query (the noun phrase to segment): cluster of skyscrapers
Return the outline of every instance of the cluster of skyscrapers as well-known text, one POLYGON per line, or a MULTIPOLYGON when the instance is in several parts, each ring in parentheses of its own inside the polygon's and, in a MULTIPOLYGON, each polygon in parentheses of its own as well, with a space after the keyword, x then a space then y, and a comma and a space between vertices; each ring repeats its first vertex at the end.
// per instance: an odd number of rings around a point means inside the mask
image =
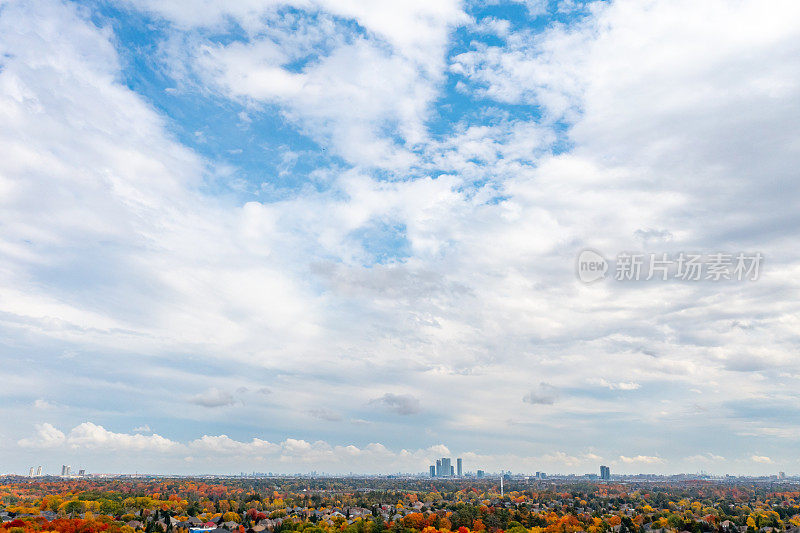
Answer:
POLYGON ((463 467, 462 458, 456 458, 456 467, 452 466, 450 458, 442 458, 436 460, 436 464, 429 467, 430 471, 430 477, 463 477, 463 467))
MULTIPOLYGON (((450 458, 442 458, 436 460, 436 464, 429 467, 430 477, 463 477, 463 464, 461 458, 457 458, 455 468, 452 464, 450 458)), ((600 469, 600 480, 611 480, 610 467, 601 464, 600 469)), ((535 474, 535 479, 540 480, 548 479, 546 473, 538 471, 535 474)), ((501 479, 511 479, 511 472, 501 471, 501 479)), ((486 473, 482 470, 477 470, 477 478, 484 478, 486 473)))
MULTIPOLYGON (((39 466, 34 469, 34 467, 30 467, 29 472, 29 477, 38 477, 42 476, 42 466, 39 466)), ((71 466, 67 465, 62 465, 61 472, 61 477, 68 477, 74 475, 72 473, 71 466)), ((85 476, 85 469, 80 469, 77 474, 79 476, 85 476)))
MULTIPOLYGON (((72 473, 71 466, 69 465, 62 465, 61 476, 70 477, 68 476, 76 475, 72 473)), ((81 477, 85 475, 85 469, 82 469, 78 470, 77 475, 81 477)))

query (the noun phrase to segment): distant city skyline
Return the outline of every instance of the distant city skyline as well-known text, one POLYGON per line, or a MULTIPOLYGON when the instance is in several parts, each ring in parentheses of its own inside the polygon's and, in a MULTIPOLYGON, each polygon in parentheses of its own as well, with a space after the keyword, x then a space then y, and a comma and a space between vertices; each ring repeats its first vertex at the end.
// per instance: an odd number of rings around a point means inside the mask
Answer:
MULTIPOLYGON (((95 472, 82 468, 75 473, 70 465, 61 465, 61 472, 49 472, 41 466, 36 467, 34 475, 34 467, 29 468, 27 477, 54 477, 59 478, 92 477, 169 476, 173 475, 184 476, 210 476, 254 478, 271 477, 379 477, 408 476, 414 478, 441 478, 441 480, 462 480, 494 478, 499 482, 501 478, 512 480, 545 481, 550 480, 555 481, 567 479, 597 479, 604 481, 611 480, 611 468, 606 465, 599 465, 599 474, 590 472, 578 473, 555 472, 548 474, 542 471, 516 471, 501 469, 494 471, 488 471, 481 469, 463 472, 460 476, 451 464, 451 475, 436 475, 436 464, 429 466, 428 471, 414 472, 353 472, 342 473, 311 470, 312 471, 231 472, 217 473, 204 471, 182 474, 172 474, 165 472, 95 472)), ((679 472, 660 474, 645 472, 629 472, 615 475, 615 480, 628 480, 644 478, 662 479, 736 479, 740 478, 762 480, 800 480, 800 473, 787 474, 783 471, 766 474, 715 474, 702 472, 679 472)), ((450 458, 440 458, 436 461, 443 472, 443 465, 450 458)), ((24 475, 19 473, 0 471, 0 475, 24 475)))

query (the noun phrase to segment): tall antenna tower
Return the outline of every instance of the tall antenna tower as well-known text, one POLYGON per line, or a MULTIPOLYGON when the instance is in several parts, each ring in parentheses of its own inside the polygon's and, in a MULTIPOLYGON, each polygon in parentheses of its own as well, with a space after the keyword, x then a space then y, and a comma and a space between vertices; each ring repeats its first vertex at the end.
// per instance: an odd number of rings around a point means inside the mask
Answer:
POLYGON ((501 475, 500 484, 501 494, 501 498, 505 497, 504 496, 504 486, 503 482, 504 478, 504 474, 502 472, 501 475))

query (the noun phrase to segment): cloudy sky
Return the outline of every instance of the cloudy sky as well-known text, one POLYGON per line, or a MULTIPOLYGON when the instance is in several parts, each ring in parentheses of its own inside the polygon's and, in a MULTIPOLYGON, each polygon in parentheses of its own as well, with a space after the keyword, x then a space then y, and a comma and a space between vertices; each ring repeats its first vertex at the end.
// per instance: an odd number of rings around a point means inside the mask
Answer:
POLYGON ((800 473, 800 361, 797 356, 800 330, 800 4, 794 0, 528 0, 508 3, 448 0, 96 0, 0 0, 0 450, 0 472, 59 471, 62 463, 96 472, 422 472, 438 456, 463 456, 466 469, 586 473, 608 463, 614 472, 800 473), (588 247, 612 259, 620 253, 762 253, 764 260, 758 280, 579 281, 575 257, 588 247))

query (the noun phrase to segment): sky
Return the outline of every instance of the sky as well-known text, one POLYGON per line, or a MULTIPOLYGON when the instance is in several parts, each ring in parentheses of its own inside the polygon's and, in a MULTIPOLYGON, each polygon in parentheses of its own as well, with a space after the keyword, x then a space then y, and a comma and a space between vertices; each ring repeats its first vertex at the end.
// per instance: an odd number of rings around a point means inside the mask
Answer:
POLYGON ((0 472, 26 473, 32 465, 56 474, 64 463, 98 473, 425 472, 437 457, 463 457, 465 470, 595 474, 604 463, 615 473, 799 474, 800 432, 800 250, 800 4, 794 0, 526 0, 517 2, 440 0, 86 0, 0 0, 0 425, 0 472), (757 279, 614 279, 622 255, 762 254, 757 279), (588 248, 608 260, 608 276, 589 284, 576 275, 577 256, 588 248))

